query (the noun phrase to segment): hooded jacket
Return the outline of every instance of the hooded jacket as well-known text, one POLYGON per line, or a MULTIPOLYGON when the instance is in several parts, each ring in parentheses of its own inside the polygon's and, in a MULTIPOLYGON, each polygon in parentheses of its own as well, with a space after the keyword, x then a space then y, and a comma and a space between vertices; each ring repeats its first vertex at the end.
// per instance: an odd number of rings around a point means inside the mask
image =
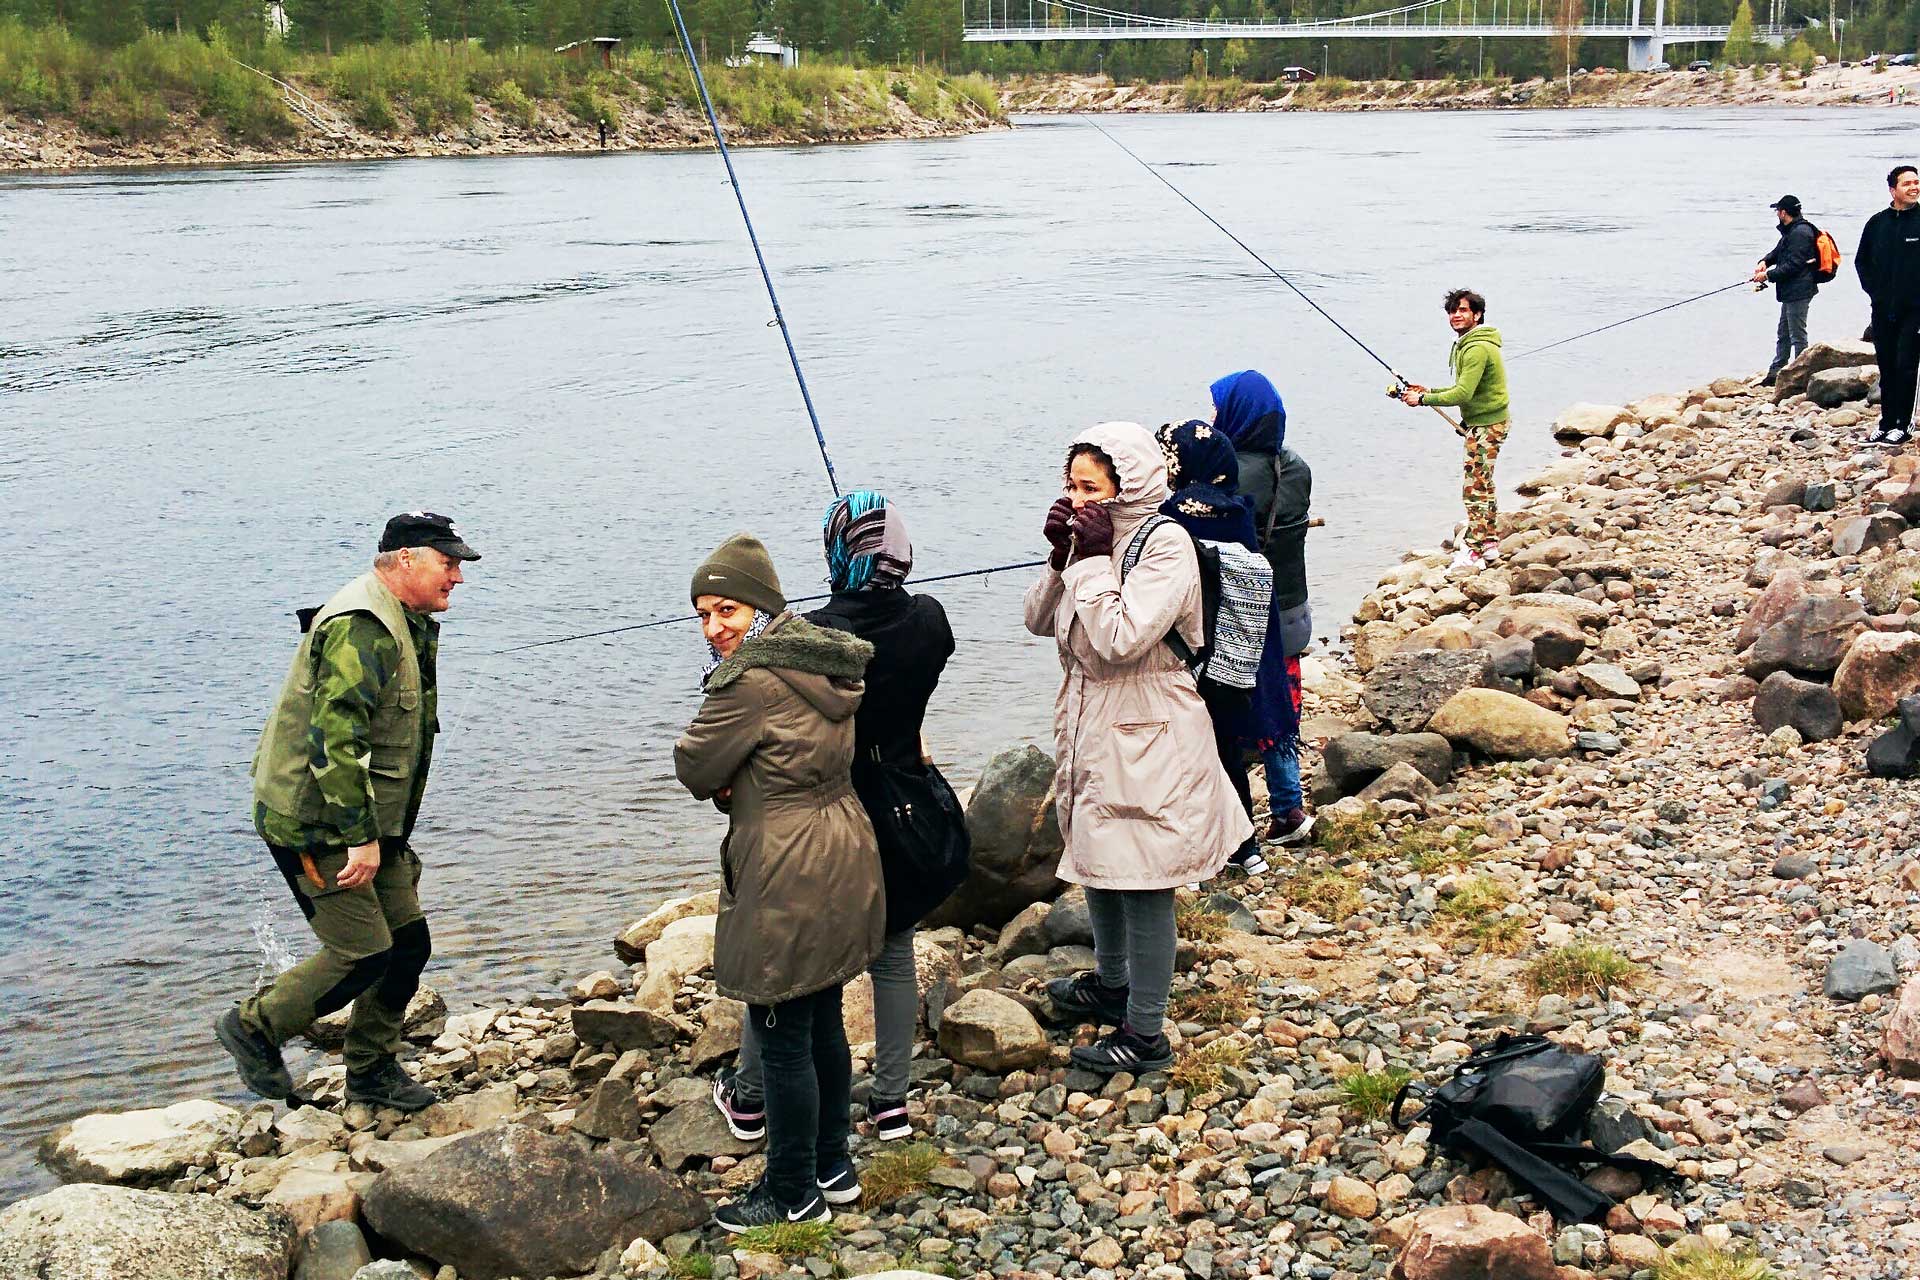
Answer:
POLYGON ((1063 675, 1055 706, 1056 808, 1064 847, 1057 874, 1064 880, 1097 889, 1163 890, 1210 878, 1253 831, 1221 764, 1209 714, 1191 674, 1163 640, 1175 628, 1196 648, 1204 639, 1200 575, 1192 539, 1176 525, 1164 525, 1149 536, 1138 563, 1121 583, 1119 568, 1135 532, 1168 496, 1165 460, 1152 433, 1133 423, 1106 423, 1083 432, 1071 443, 1095 445, 1115 462, 1120 494, 1108 504, 1115 532, 1112 554, 1081 559, 1061 571, 1046 569, 1025 595, 1025 624, 1031 633, 1056 639, 1063 675))
POLYGON ((844 983, 862 972, 883 946, 885 915, 881 872, 874 832, 848 777, 855 741, 854 717, 863 695, 862 673, 874 650, 865 640, 782 613, 760 637, 746 641, 707 677, 701 709, 674 749, 676 774, 696 799, 711 799, 729 787, 730 828, 721 848, 723 880, 715 939, 715 982, 722 995, 754 1005, 772 1006, 844 983))
POLYGON ((1461 406, 1463 426, 1471 427, 1487 426, 1508 420, 1509 403, 1499 330, 1480 324, 1457 339, 1450 352, 1450 367, 1455 380, 1452 386, 1423 393, 1420 398, 1422 405, 1461 406))
POLYGON ((1762 260, 1767 267, 1767 278, 1775 284, 1776 299, 1783 303, 1810 300, 1819 290, 1816 276, 1818 253, 1816 229, 1802 217, 1795 217, 1781 227, 1777 244, 1762 260))

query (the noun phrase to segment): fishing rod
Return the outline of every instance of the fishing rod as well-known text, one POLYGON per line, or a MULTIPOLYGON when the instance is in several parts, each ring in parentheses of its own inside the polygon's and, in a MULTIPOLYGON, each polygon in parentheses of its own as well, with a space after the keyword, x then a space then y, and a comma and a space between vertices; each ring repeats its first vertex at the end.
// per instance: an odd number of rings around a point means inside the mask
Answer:
POLYGON ((842 494, 822 430, 766 261, 756 234, 728 148, 677 0, 667 0, 682 49, 687 60, 703 107, 734 194, 793 370, 830 484, 836 497, 842 494))
POLYGON ((1735 283, 1668 304, 1523 352, 1510 359, 1515 361, 1527 358, 1615 328, 1721 294, 1753 283, 1750 277, 1735 283))
MULTIPOLYGON (((1245 252, 1256 262, 1338 330, 1390 374, 1397 385, 1386 394, 1396 398, 1411 386, 1410 381, 1361 339, 1232 231, 1110 132, 1088 116, 1079 115, 1081 122, 1099 132, 1245 252)), ((1461 424, 1438 406, 1428 406, 1458 434, 1462 431, 1461 424)))
MULTIPOLYGON (((601 637, 699 620, 697 615, 682 615, 585 633, 570 635, 494 651, 487 656, 498 656, 585 639, 601 637)), ((913 579, 916 585, 942 582, 1038 567, 1048 562, 1042 560, 1009 564, 990 568, 963 571, 913 579)), ((830 599, 832 592, 788 600, 789 605, 818 602, 830 599)))

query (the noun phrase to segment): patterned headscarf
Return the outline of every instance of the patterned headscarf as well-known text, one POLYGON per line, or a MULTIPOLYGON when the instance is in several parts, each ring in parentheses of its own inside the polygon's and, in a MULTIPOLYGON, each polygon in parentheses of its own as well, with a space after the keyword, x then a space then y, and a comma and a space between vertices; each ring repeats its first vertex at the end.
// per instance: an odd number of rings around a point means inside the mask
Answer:
POLYGON ((899 510, 890 506, 883 494, 860 489, 830 502, 823 520, 823 539, 831 589, 835 593, 900 589, 911 570, 913 554, 911 542, 899 510))
POLYGON ((1166 459, 1170 493, 1159 509, 1188 529, 1195 537, 1254 545, 1251 501, 1237 492, 1238 464, 1235 449, 1222 432, 1198 419, 1178 424, 1164 424, 1155 435, 1166 459))
MULTIPOLYGON (((757 638, 764 632, 777 615, 767 609, 755 607, 755 616, 735 650, 757 638)), ((703 689, 706 681, 726 658, 709 642, 709 657, 702 670, 701 681, 703 689)))

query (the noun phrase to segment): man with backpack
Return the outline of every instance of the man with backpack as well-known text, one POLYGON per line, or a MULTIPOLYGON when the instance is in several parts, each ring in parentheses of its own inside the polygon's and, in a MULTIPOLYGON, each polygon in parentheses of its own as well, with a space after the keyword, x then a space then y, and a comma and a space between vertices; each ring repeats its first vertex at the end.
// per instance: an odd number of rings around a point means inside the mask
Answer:
POLYGON ((1760 287, 1771 280, 1780 306, 1775 354, 1761 386, 1774 386, 1781 369, 1808 346, 1807 326, 1810 304, 1818 289, 1820 262, 1818 230, 1802 216, 1802 204, 1795 195, 1787 194, 1769 207, 1776 212, 1780 240, 1756 265, 1751 280, 1760 287))
POLYGON ((1880 376, 1881 421, 1871 443, 1902 446, 1912 438, 1912 417, 1920 359, 1920 172, 1911 164, 1895 166, 1887 177, 1891 205, 1870 218, 1860 236, 1856 257, 1857 276, 1872 305, 1872 334, 1880 376))

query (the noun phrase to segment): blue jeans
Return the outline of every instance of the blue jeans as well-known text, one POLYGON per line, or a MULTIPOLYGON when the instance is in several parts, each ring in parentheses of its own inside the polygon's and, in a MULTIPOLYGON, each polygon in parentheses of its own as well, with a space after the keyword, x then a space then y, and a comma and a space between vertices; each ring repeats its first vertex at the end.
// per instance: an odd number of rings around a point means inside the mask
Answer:
POLYGON ((1811 298, 1797 301, 1781 301, 1776 334, 1776 348, 1769 372, 1775 374, 1808 347, 1808 318, 1811 298))
POLYGON ((1278 817, 1294 809, 1304 808, 1299 758, 1297 750, 1291 753, 1270 749, 1262 753, 1272 814, 1278 817))

